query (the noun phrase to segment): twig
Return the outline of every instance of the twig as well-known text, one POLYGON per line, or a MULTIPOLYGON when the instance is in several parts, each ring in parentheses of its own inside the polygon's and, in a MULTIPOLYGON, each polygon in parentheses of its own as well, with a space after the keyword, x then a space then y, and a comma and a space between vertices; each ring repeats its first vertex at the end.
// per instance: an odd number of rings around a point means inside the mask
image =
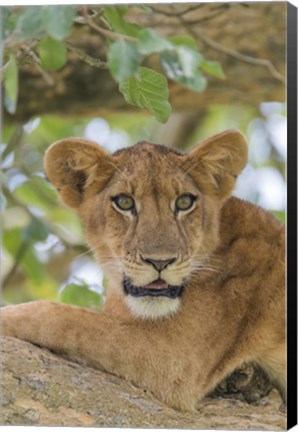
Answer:
POLYGON ((55 83, 54 79, 44 70, 41 68, 40 63, 41 63, 39 58, 30 47, 22 47, 23 51, 31 58, 35 67, 42 76, 49 86, 53 86, 55 83))
POLYGON ((269 70, 273 77, 285 84, 286 81, 284 76, 280 73, 270 61, 266 59, 260 59, 243 54, 233 49, 224 46, 220 44, 206 36, 200 31, 194 31, 184 19, 181 15, 180 20, 181 22, 194 37, 198 37, 207 45, 218 51, 228 55, 246 63, 254 64, 265 67, 269 70))
POLYGON ((3 79, 5 74, 5 72, 9 65, 11 60, 8 61, 3 65, 0 71, 0 83, 3 79))
POLYGON ((64 41, 64 44, 67 49, 73 52, 83 61, 93 67, 95 67, 99 69, 107 69, 107 63, 97 58, 91 56, 82 50, 78 48, 73 46, 73 45, 66 41, 64 41))
POLYGON ((179 17, 187 14, 204 6, 204 4, 198 4, 190 6, 187 9, 174 11, 168 11, 161 9, 157 6, 153 5, 150 6, 153 11, 153 12, 158 14, 163 15, 170 17, 179 17))
POLYGON ((132 36, 116 33, 109 30, 107 30, 97 25, 92 19, 88 13, 87 7, 86 6, 82 6, 83 15, 85 19, 85 23, 91 28, 102 35, 112 40, 124 40, 132 42, 136 42, 136 38, 132 37, 132 36))
MULTIPOLYGON (((35 65, 39 72, 43 77, 48 84, 52 86, 53 84, 54 86, 54 81, 50 75, 40 67, 40 60, 36 54, 34 53, 34 49, 37 45, 38 44, 38 40, 34 40, 28 47, 23 44, 19 46, 18 51, 15 56, 18 63, 22 63, 23 59, 29 57, 30 59, 35 65)), ((10 60, 1 68, 0 73, 0 80, 2 80, 5 72, 10 63, 10 60)))
MULTIPOLYGON (((203 16, 198 17, 191 20, 192 19, 187 19, 188 26, 189 25, 194 25, 201 24, 210 20, 211 20, 220 15, 222 15, 222 9, 218 7, 216 10, 215 8, 208 13, 203 16)), ((229 8, 229 5, 226 4, 221 7, 227 8, 227 5, 229 8)))
MULTIPOLYGON (((159 9, 158 6, 151 6, 152 10, 156 13, 162 15, 164 15, 170 17, 174 17, 178 18, 183 17, 191 12, 195 11, 206 5, 204 4, 197 4, 193 6, 189 6, 187 9, 174 11, 172 12, 168 10, 159 9)), ((194 21, 195 24, 201 20, 203 21, 217 15, 217 14, 222 13, 222 9, 226 9, 230 7, 228 4, 224 4, 217 6, 208 8, 211 10, 206 15, 201 18, 194 21)), ((188 19, 188 22, 193 23, 189 21, 188 19)), ((173 4, 172 7, 174 6, 173 4)))
POLYGON ((260 59, 239 53, 239 52, 230 48, 224 46, 218 43, 206 36, 200 33, 197 33, 198 37, 204 42, 208 45, 217 50, 233 57, 239 60, 244 62, 261 66, 265 67, 269 70, 273 77, 285 84, 286 81, 284 76, 280 73, 270 61, 266 59, 260 59))

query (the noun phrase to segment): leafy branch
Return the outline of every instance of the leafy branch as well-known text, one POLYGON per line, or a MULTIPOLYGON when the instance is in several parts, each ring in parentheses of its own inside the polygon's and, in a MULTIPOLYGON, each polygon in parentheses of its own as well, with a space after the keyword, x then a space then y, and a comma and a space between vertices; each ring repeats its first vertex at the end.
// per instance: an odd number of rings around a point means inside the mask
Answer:
POLYGON ((100 69, 107 69, 108 67, 107 62, 103 61, 98 58, 93 57, 87 54, 86 52, 79 48, 74 46, 70 43, 68 41, 64 41, 64 44, 67 49, 77 55, 78 59, 79 58, 86 63, 91 66, 100 69))
POLYGON ((171 111, 167 78, 198 92, 203 92, 207 87, 206 73, 223 80, 224 75, 219 63, 207 61, 198 50, 194 39, 190 36, 185 35, 167 38, 160 35, 150 28, 144 28, 125 19, 129 6, 103 6, 98 13, 85 6, 79 7, 69 6, 42 6, 44 7, 3 8, 2 18, 4 39, 6 48, 5 53, 6 63, 2 70, 5 92, 5 107, 9 113, 14 114, 17 108, 18 86, 18 70, 24 61, 33 63, 35 68, 43 77, 49 86, 53 86, 55 82, 51 72, 61 69, 67 64, 69 50, 90 66, 100 69, 108 69, 119 86, 119 90, 128 103, 149 110, 162 123, 167 121, 171 111), (106 59, 101 59, 91 56, 81 49, 70 43, 67 39, 75 25, 87 26, 104 38, 107 51, 106 59), (143 66, 147 58, 155 54, 159 59, 162 73, 143 66))
POLYGON ((88 25, 88 26, 108 39, 116 41, 120 39, 123 40, 130 42, 135 42, 136 40, 135 38, 124 33, 123 34, 111 31, 99 26, 94 22, 92 17, 88 12, 88 8, 84 5, 82 8, 84 19, 85 21, 80 20, 88 25))

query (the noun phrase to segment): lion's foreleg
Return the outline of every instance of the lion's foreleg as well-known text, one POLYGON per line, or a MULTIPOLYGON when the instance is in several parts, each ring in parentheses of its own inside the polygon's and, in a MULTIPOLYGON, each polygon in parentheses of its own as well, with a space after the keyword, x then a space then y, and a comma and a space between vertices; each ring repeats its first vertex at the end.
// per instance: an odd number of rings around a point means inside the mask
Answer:
POLYGON ((200 394, 198 386, 194 387, 194 376, 191 372, 190 359, 184 354, 179 355, 179 351, 156 328, 141 322, 131 321, 125 321, 108 314, 57 303, 44 301, 37 301, 14 306, 5 307, 1 310, 2 326, 2 334, 18 338, 49 349, 78 362, 86 365, 101 369, 127 379, 138 385, 143 386, 150 390, 161 400, 176 408, 192 410, 200 394))

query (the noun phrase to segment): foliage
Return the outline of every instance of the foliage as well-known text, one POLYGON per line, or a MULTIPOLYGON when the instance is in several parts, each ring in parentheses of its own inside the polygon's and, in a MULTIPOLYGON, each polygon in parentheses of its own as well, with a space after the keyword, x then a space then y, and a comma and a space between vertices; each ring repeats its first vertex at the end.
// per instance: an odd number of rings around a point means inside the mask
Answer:
MULTIPOLYGON (((43 173, 43 155, 49 143, 53 140, 61 138, 61 124, 58 119, 54 124, 48 119, 36 119, 23 126, 5 127, 3 131, 3 143, 0 149, 2 154, 1 169, 2 197, 3 221, 4 231, 2 237, 3 252, 2 257, 3 286, 7 301, 23 301, 33 299, 37 297, 58 300, 58 292, 62 281, 66 282, 64 273, 69 272, 70 264, 74 256, 87 252, 83 242, 83 237, 80 223, 72 211, 61 207, 57 199, 57 194, 46 180, 43 173), (60 275, 61 269, 56 267, 54 263, 58 256, 61 260, 61 265, 65 267, 60 275), (20 292, 14 284, 19 284, 23 288, 20 292), (14 277, 16 273, 20 278, 15 282, 14 277)), ((72 133, 74 124, 64 130, 65 134, 72 133)), ((80 128, 80 122, 75 122, 75 127, 80 128)))
POLYGON ((76 283, 72 283, 67 285, 63 288, 59 294, 59 298, 63 303, 72 304, 76 304, 77 306, 93 308, 99 308, 102 304, 103 298, 100 294, 96 292, 96 290, 93 291, 91 286, 84 281, 77 279, 76 283))
POLYGON ((160 74, 151 69, 145 68, 138 68, 138 76, 131 76, 121 82, 119 87, 127 102, 138 106, 147 108, 152 111, 154 111, 156 119, 163 123, 166 122, 171 111, 171 106, 167 100, 168 94, 168 90, 166 84, 166 79, 160 74))
MULTIPOLYGON (((125 15, 131 6, 104 6, 91 9, 84 7, 55 5, 51 6, 10 7, 2 8, 2 35, 5 45, 4 85, 5 91, 5 106, 8 112, 12 114, 16 111, 18 90, 18 67, 24 63, 34 61, 43 71, 55 71, 67 65, 67 38, 75 25, 87 25, 104 37, 106 41, 107 59, 101 62, 102 67, 108 68, 113 78, 119 85, 119 89, 128 103, 149 110, 162 124, 168 120, 171 110, 171 106, 168 100, 169 96, 167 78, 198 92, 202 92, 206 89, 207 81, 205 73, 213 75, 220 79, 224 79, 224 74, 219 63, 212 61, 207 61, 198 50, 194 39, 188 35, 184 35, 167 38, 157 33, 152 28, 144 28, 127 21, 125 15), (152 55, 159 56, 162 73, 145 67, 146 59, 152 55)), ((76 47, 71 47, 72 51, 76 52, 76 47)))

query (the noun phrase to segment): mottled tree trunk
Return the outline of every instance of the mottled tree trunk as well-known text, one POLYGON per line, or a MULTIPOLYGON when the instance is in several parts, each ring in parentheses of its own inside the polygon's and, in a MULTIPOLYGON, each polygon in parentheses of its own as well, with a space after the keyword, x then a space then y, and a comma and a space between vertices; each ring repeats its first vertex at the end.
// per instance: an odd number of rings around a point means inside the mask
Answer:
POLYGON ((206 398, 198 404, 197 412, 193 413, 176 411, 159 402, 154 396, 142 388, 137 388, 128 382, 110 374, 81 366, 63 359, 46 350, 13 338, 2 338, 2 406, 0 424, 5 425, 73 426, 105 427, 203 429, 215 429, 284 430, 286 426, 284 413, 279 410, 280 398, 275 390, 252 406, 239 397, 220 397, 206 398))

